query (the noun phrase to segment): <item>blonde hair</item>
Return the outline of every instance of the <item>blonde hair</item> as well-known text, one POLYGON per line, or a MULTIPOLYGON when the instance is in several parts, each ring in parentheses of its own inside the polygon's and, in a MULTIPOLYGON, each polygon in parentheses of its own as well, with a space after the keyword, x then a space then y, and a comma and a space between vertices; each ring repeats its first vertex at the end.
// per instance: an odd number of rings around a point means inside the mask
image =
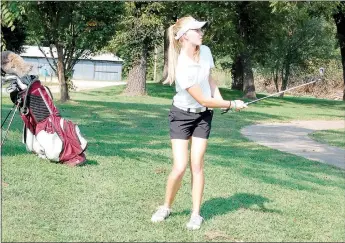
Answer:
MULTIPOLYGON (((178 57, 180 53, 182 45, 181 37, 179 40, 174 39, 178 31, 186 24, 191 21, 195 20, 193 17, 189 16, 178 19, 178 20, 175 24, 171 25, 168 29, 168 37, 169 41, 168 56, 168 74, 166 79, 163 83, 163 84, 167 84, 168 82, 171 86, 174 83, 175 79, 175 72, 177 64, 178 57)), ((194 59, 198 62, 199 61, 200 47, 198 46, 194 55, 194 59)))

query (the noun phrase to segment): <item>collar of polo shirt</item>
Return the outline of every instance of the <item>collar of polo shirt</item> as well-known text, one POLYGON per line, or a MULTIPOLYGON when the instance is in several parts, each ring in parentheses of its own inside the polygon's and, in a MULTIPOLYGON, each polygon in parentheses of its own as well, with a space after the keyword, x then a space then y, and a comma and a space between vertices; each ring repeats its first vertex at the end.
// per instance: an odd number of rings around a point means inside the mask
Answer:
POLYGON ((198 20, 193 20, 189 22, 182 27, 177 33, 175 37, 176 40, 180 39, 183 35, 184 34, 189 30, 192 29, 199 29, 203 27, 207 22, 197 21, 198 20))

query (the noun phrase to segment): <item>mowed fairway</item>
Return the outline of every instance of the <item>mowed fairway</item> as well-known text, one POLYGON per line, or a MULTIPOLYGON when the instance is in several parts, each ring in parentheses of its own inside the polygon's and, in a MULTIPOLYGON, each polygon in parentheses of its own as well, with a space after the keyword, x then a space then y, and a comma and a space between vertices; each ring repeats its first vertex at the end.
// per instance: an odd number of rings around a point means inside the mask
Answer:
MULTIPOLYGON (((219 110, 215 111, 213 126, 205 159, 206 185, 201 213, 205 220, 201 230, 192 232, 187 230, 185 225, 189 218, 191 206, 190 171, 186 172, 181 189, 178 193, 173 209, 173 213, 166 222, 155 224, 150 222, 151 215, 164 200, 166 180, 172 165, 171 150, 167 117, 174 93, 173 87, 149 83, 147 97, 128 97, 121 95, 123 86, 76 93, 71 93, 72 100, 64 104, 56 103, 63 117, 78 123, 83 134, 89 143, 86 154, 88 161, 85 166, 72 168, 43 160, 27 152, 21 141, 22 122, 19 116, 15 118, 2 150, 2 181, 7 184, 2 185, 2 241, 29 242, 65 242, 160 241, 201 241, 345 241, 344 219, 345 215, 345 174, 343 170, 255 144, 240 134, 240 128, 258 122, 287 122, 291 120, 324 120, 344 119, 344 102, 307 98, 285 97, 284 99, 272 98, 254 104, 242 112, 221 115, 219 110)), ((3 96, 1 113, 3 120, 12 106, 8 96, 3 96)), ((221 89, 225 99, 241 98, 241 93, 221 89)))

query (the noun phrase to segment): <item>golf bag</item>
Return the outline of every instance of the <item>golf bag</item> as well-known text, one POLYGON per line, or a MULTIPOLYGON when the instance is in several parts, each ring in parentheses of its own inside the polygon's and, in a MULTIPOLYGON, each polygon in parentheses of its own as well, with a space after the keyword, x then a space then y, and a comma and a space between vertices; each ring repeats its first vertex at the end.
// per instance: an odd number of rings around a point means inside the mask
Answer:
POLYGON ((26 149, 36 154, 40 157, 72 166, 84 163, 86 159, 84 151, 87 149, 87 142, 81 134, 78 126, 71 121, 61 117, 57 108, 54 104, 52 95, 48 87, 43 86, 39 80, 34 76, 26 76, 20 79, 10 85, 14 86, 10 89, 10 96, 13 103, 19 106, 20 115, 24 123, 23 130, 22 142, 26 145, 26 149))

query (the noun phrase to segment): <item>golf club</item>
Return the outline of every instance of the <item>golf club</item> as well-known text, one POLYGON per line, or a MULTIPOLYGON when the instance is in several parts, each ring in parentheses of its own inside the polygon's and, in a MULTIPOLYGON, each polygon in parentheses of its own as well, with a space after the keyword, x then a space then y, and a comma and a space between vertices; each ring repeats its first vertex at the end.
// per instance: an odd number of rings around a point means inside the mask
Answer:
POLYGON ((16 106, 16 107, 13 113, 9 123, 6 130, 1 142, 0 147, 2 147, 2 145, 3 145, 8 133, 10 127, 13 121, 14 115, 15 117, 16 112, 18 109, 20 104, 18 103, 16 106))
MULTIPOLYGON (((314 83, 318 82, 319 81, 323 79, 321 78, 319 78, 318 79, 307 83, 290 88, 286 90, 275 93, 259 99, 253 100, 255 101, 246 102, 245 105, 247 105, 255 103, 264 99, 269 98, 273 96, 275 96, 279 94, 284 93, 291 90, 304 86, 314 83)), ((324 68, 320 68, 319 70, 320 74, 321 77, 323 77, 325 69, 324 68)), ((221 111, 221 114, 227 113, 230 109, 229 109, 221 111)))

